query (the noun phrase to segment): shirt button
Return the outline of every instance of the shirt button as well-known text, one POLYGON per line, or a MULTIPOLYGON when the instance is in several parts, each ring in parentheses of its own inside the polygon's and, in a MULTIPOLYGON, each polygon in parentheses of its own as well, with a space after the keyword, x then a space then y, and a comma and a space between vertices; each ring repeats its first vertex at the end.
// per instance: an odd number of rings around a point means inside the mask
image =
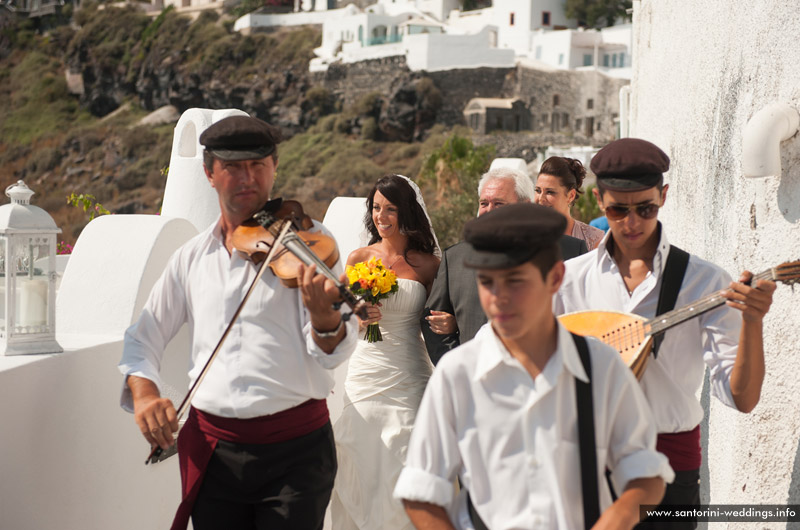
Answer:
POLYGON ((538 466, 538 462, 535 456, 529 456, 528 461, 530 466, 532 467, 536 467, 538 466))

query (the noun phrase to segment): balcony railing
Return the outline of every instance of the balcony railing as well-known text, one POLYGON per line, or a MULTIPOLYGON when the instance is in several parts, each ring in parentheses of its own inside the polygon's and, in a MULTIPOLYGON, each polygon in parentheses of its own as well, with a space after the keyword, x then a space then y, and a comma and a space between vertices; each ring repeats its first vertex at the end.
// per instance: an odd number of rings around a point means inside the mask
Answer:
POLYGON ((367 46, 381 45, 384 44, 396 43, 402 41, 402 35, 389 35, 387 36, 372 37, 367 41, 367 46))

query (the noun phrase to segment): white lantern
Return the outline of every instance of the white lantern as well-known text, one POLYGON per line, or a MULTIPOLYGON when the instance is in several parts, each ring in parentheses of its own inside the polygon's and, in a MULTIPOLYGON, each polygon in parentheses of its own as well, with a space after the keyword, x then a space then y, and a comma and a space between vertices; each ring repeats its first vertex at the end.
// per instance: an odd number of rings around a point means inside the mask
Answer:
POLYGON ((55 339, 55 285, 57 276, 55 267, 56 237, 61 231, 47 212, 40 208, 29 204, 33 191, 21 180, 7 188, 5 193, 11 199, 11 203, 0 206, 0 308, 0 352, 6 355, 48 353, 55 353, 63 351, 55 339))

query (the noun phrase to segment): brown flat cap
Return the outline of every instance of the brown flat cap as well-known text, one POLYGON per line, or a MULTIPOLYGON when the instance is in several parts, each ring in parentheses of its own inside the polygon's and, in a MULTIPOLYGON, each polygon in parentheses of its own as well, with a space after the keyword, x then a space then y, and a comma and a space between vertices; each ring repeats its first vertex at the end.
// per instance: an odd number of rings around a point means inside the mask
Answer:
POLYGON ((598 151, 591 160, 590 167, 597 178, 598 184, 607 189, 622 191, 637 191, 650 188, 657 185, 665 172, 669 169, 670 159, 662 150, 652 143, 645 140, 633 138, 623 138, 610 143, 598 151))
POLYGON ((257 118, 241 115, 225 117, 210 126, 200 135, 199 141, 211 155, 218 159, 230 161, 258 159, 264 158, 274 153, 278 143, 283 139, 279 129, 257 118))
POLYGON ((495 209, 467 222, 464 229, 464 237, 470 248, 463 265, 472 268, 496 269, 513 268, 530 260, 542 249, 557 243, 566 228, 566 218, 554 209, 531 203, 515 203, 495 209))

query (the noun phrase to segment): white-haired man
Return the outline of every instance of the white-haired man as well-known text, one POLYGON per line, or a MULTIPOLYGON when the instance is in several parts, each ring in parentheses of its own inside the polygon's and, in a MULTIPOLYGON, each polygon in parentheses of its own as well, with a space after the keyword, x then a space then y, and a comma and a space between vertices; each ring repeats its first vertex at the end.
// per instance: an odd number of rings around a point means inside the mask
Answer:
MULTIPOLYGON (((464 267, 463 260, 467 247, 462 241, 445 250, 427 302, 421 326, 429 355, 434 365, 448 351, 473 338, 480 327, 488 321, 480 305, 475 279, 474 270, 464 267)), ((478 184, 479 206, 477 217, 505 205, 523 202, 531 202, 534 196, 534 185, 529 176, 513 168, 501 167, 489 171, 482 176, 478 184)), ((586 244, 582 240, 564 235, 559 241, 562 254, 565 260, 587 252, 586 244)))

